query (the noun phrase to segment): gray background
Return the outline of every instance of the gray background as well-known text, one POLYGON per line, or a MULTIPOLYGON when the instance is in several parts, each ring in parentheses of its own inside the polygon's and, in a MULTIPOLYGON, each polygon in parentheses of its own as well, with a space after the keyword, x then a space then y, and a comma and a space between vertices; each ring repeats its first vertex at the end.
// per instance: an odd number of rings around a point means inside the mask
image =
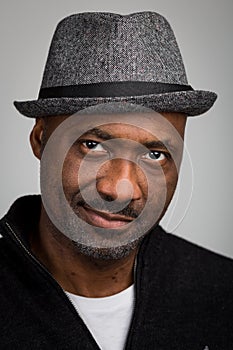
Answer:
POLYGON ((39 164, 32 154, 29 145, 28 136, 34 121, 20 116, 11 104, 14 99, 21 100, 33 99, 37 96, 50 41, 57 22, 63 17, 73 13, 89 11, 107 11, 125 14, 145 10, 157 11, 165 16, 172 25, 182 52, 190 84, 197 88, 216 91, 219 96, 217 103, 205 116, 189 119, 186 137, 186 142, 191 158, 194 174, 193 193, 190 205, 185 215, 182 214, 186 209, 192 183, 190 176, 191 164, 185 161, 182 173, 182 183, 177 207, 169 225, 164 222, 168 229, 174 229, 175 234, 233 258, 233 244, 232 225, 233 217, 231 200, 233 196, 232 175, 232 91, 233 76, 232 72, 233 52, 232 46, 233 24, 233 0, 177 0, 109 1, 105 0, 91 1, 83 0, 75 1, 43 0, 39 1, 27 0, 1 2, 0 8, 1 62, 0 68, 1 86, 1 128, 0 132, 1 142, 0 154, 1 160, 1 185, 0 216, 4 214, 14 199, 21 195, 39 192, 39 164))

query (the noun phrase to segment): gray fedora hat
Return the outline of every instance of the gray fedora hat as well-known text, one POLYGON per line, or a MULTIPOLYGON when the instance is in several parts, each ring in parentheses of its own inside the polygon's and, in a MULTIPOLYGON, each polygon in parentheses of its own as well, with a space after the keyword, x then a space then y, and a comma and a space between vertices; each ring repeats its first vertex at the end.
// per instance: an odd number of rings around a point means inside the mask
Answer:
POLYGON ((188 83, 182 58, 173 32, 167 20, 162 16, 153 12, 145 12, 123 15, 108 13, 77 13, 65 18, 59 23, 54 34, 47 59, 40 92, 37 100, 27 101, 15 101, 14 104, 18 111, 28 117, 40 117, 58 115, 72 114, 89 106, 110 102, 125 102, 139 104, 160 112, 179 112, 191 116, 199 115, 209 110, 218 96, 213 92, 193 89, 188 83))

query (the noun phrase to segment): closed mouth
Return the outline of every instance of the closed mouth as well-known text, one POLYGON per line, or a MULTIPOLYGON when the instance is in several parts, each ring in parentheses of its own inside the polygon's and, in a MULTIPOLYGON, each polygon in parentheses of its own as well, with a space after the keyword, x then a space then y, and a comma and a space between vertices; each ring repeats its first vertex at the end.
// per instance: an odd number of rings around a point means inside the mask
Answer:
POLYGON ((133 218, 118 214, 106 212, 107 211, 100 211, 90 207, 85 204, 79 208, 80 213, 87 223, 94 226, 103 228, 107 228, 111 229, 118 228, 127 224, 133 221, 135 219, 133 218))

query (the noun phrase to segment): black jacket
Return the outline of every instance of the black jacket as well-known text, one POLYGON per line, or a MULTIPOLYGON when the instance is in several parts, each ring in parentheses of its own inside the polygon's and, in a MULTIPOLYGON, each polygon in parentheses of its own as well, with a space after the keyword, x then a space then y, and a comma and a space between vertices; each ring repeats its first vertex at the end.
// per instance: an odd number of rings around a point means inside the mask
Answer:
MULTIPOLYGON (((138 350, 233 350, 233 261, 204 249, 175 236, 166 233, 158 226, 149 233, 141 245, 138 260, 135 285, 135 305, 132 322, 130 327, 125 349, 138 350)), ((0 349, 12 350, 23 349, 43 350, 64 349, 97 350, 98 346, 71 303, 61 288, 45 268, 35 258, 30 252, 27 240, 27 233, 35 227, 39 218, 41 201, 39 196, 29 196, 17 200, 8 213, 0 222, 0 232, 3 237, 0 241, 0 349)))

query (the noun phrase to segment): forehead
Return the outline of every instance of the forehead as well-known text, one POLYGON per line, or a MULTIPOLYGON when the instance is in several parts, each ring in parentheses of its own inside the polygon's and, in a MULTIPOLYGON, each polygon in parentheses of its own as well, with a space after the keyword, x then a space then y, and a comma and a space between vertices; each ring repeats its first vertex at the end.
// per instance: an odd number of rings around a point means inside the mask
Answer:
POLYGON ((82 137, 93 138, 101 141, 115 139, 127 139, 135 141, 143 144, 151 142, 155 140, 163 140, 164 143, 170 143, 172 136, 167 133, 159 131, 160 132, 154 132, 148 128, 142 127, 127 123, 111 123, 107 124, 104 124, 89 130, 82 135, 82 137))
POLYGON ((59 125, 63 124, 72 118, 74 122, 72 125, 73 132, 78 129, 82 129, 83 130, 82 134, 92 133, 101 138, 101 130, 102 132, 102 137, 105 134, 110 136, 102 138, 126 138, 133 139, 139 142, 154 139, 171 139, 179 137, 183 139, 184 135, 186 121, 186 117, 184 114, 176 113, 162 113, 142 114, 138 113, 136 114, 128 113, 123 115, 113 114, 108 116, 98 115, 93 115, 94 124, 85 127, 86 120, 86 116, 77 115, 77 122, 76 124, 74 116, 54 116, 45 118, 48 137, 59 125), (96 132, 97 129, 100 132, 96 132), (95 132, 91 131, 95 130, 95 132))

